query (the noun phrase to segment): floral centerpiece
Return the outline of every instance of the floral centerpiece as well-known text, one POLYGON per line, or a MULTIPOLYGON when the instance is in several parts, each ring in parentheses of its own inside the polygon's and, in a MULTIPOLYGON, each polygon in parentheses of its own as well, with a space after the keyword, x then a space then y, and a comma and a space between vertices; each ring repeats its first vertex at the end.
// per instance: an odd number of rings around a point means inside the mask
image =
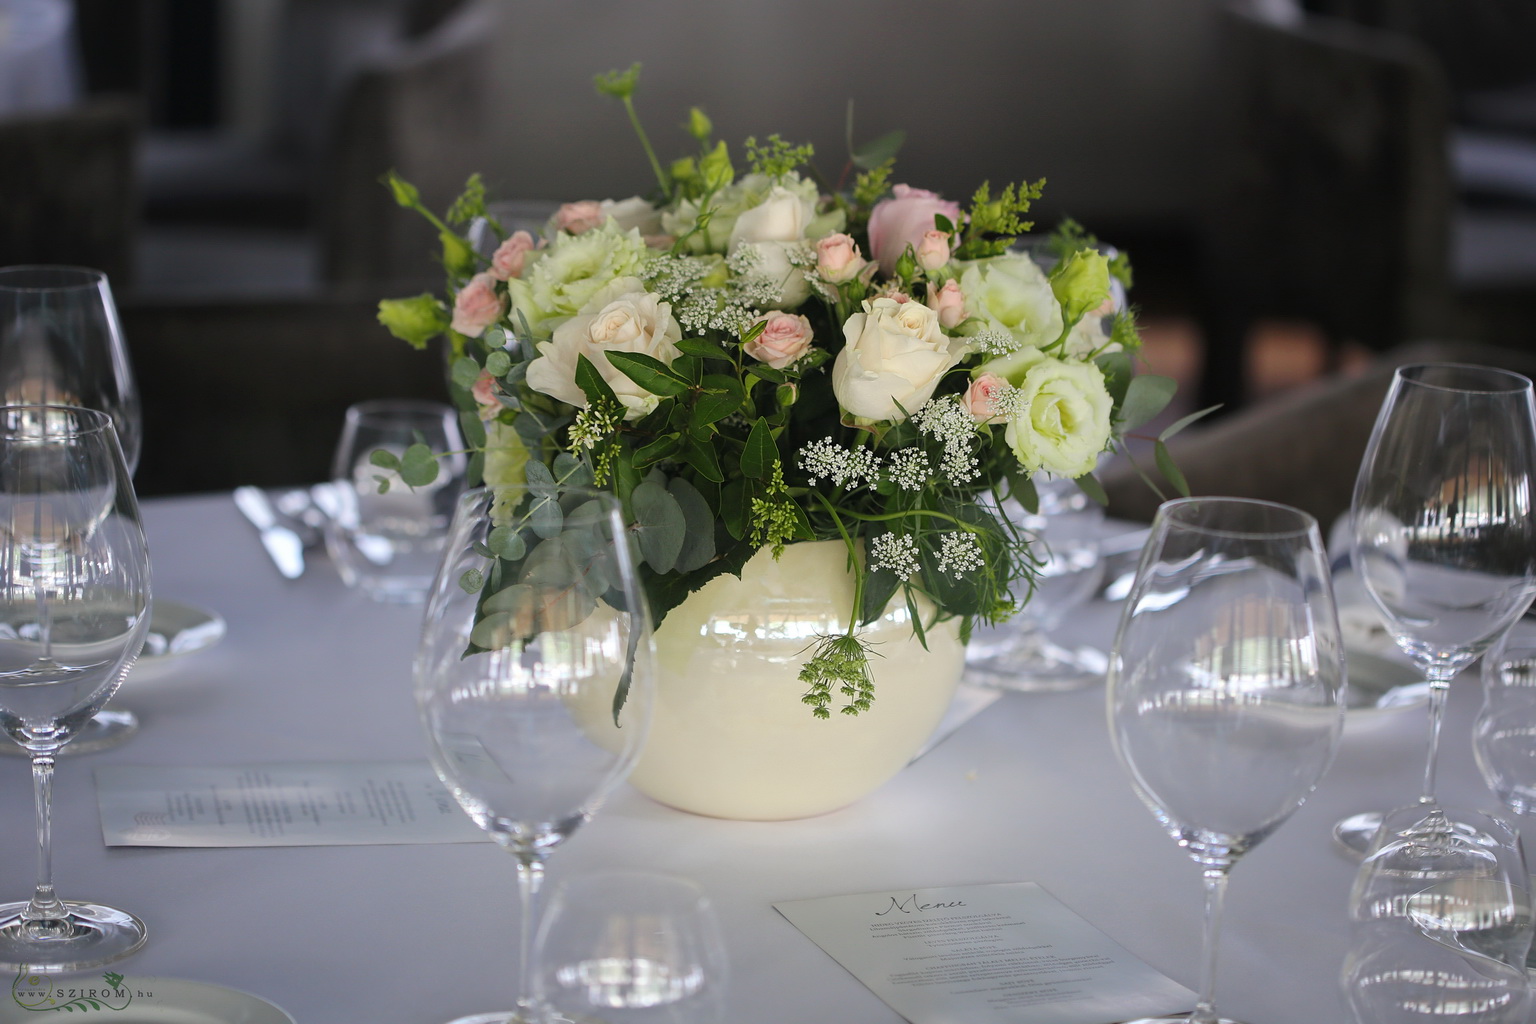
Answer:
MULTIPOLYGON (((815 717, 866 712, 877 699, 861 628, 894 601, 905 605, 919 641, 939 622, 999 621, 1029 595, 1033 562, 1028 539, 999 509, 1009 495, 1030 507, 1036 473, 1075 479, 1091 494, 1101 494, 1091 475, 1101 456, 1161 409, 1174 392, 1171 380, 1133 372, 1139 340, 1133 312, 1116 301, 1116 283, 1130 284, 1129 266, 1070 222, 1049 238, 1047 259, 1017 246, 1043 182, 978 187, 967 205, 894 180, 894 136, 851 157, 851 180, 836 188, 815 173, 812 149, 771 136, 734 155, 697 108, 687 123, 697 151, 663 166, 635 116, 636 67, 597 78, 598 89, 624 103, 655 173, 655 188, 647 197, 565 203, 540 234, 507 230, 488 217, 485 189, 476 176, 442 220, 424 208, 414 187, 390 175, 397 202, 427 215, 440 230, 449 294, 384 301, 380 321, 412 345, 447 338, 450 376, 485 483, 591 483, 616 491, 637 536, 644 587, 658 623, 687 596, 723 574, 738 574, 757 551, 819 540, 840 542, 856 583, 844 630, 809 641, 799 670, 800 696, 815 717), (495 237, 478 253, 464 233, 478 219, 495 237)), ((410 484, 431 478, 433 453, 419 448, 376 458, 410 484)))

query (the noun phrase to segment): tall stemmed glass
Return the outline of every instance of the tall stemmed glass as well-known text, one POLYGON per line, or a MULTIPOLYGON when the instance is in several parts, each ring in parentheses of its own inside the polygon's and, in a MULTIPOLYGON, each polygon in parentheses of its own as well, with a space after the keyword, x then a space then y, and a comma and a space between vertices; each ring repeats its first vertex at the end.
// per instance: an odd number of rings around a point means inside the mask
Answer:
MULTIPOLYGON (((1427 822, 1439 826, 1447 820, 1435 802, 1435 781, 1439 735, 1450 680, 1473 663, 1530 605, 1536 590, 1536 419, 1531 382, 1521 375, 1487 367, 1424 363, 1399 368, 1379 414, 1356 483, 1351 515, 1354 566, 1397 644, 1424 674, 1430 686, 1430 733, 1420 804, 1427 822)), ((1333 833, 1343 846, 1362 855, 1370 846, 1383 815, 1369 811, 1338 822, 1333 833)))
POLYGON ((1214 989, 1217 937, 1229 871, 1238 858, 1281 825, 1303 803, 1330 763, 1342 730, 1342 647, 1324 548, 1314 519, 1284 505, 1229 498, 1194 498, 1167 502, 1159 509, 1123 611, 1108 676, 1108 709, 1111 738, 1138 794, 1164 828, 1202 869, 1207 897, 1199 1003, 1188 1022, 1217 1024, 1214 989))
MULTIPOLYGON (((5 404, 45 403, 80 406, 111 415, 130 476, 136 471, 141 451, 142 417, 140 401, 110 285, 104 272, 80 267, 36 265, 0 268, 0 396, 5 404)), ((119 743, 137 730, 138 721, 130 711, 115 708, 101 711, 82 731, 70 751, 98 750, 119 743)))
POLYGON ((653 657, 647 609, 637 581, 631 543, 614 496, 605 492, 545 483, 545 487, 471 490, 459 499, 441 567, 428 598, 414 675, 417 701, 434 767, 466 812, 516 859, 521 906, 519 972, 521 987, 516 1010, 462 1018, 457 1024, 528 1024, 553 1019, 539 995, 530 947, 547 856, 592 816, 604 798, 634 767, 649 725, 653 687, 653 657))
POLYGON ((144 924, 130 914, 96 904, 60 900, 54 892, 51 865, 51 784, 56 756, 113 694, 141 649, 150 614, 150 575, 146 546, 136 500, 110 418, 98 411, 62 406, 7 406, 0 409, 0 728, 25 748, 32 760, 38 839, 38 881, 31 901, 0 904, 0 968, 39 971, 77 970, 113 961, 136 950, 144 942, 144 924))

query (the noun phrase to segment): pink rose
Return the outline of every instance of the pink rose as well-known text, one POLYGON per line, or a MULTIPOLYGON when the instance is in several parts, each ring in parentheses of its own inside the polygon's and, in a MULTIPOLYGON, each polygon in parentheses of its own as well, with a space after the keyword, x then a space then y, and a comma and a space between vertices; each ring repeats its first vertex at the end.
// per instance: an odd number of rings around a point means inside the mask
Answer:
POLYGON ((578 235, 603 225, 605 218, 599 202, 590 200, 562 204, 554 214, 554 222, 557 229, 573 235, 578 235))
POLYGON ((953 329, 968 317, 964 295, 957 281, 951 279, 936 291, 930 288, 926 304, 938 313, 940 325, 946 329, 953 329))
POLYGON ((867 264, 853 239, 848 234, 836 233, 824 237, 817 242, 817 271, 824 280, 836 284, 846 282, 856 277, 867 264))
POLYGON ((1011 387, 1005 378, 990 373, 983 373, 972 381, 963 399, 965 405, 972 416, 979 424, 1002 422, 1007 417, 1000 413, 998 406, 999 399, 1011 387))
POLYGON ((496 390, 495 379, 488 370, 482 370, 479 376, 471 387, 471 394, 478 407, 478 414, 482 420, 489 420, 498 415, 502 407, 496 396, 496 390))
POLYGON ((915 251, 917 262, 925 271, 935 271, 947 264, 951 254, 950 237, 948 233, 934 229, 925 232, 915 251))
POLYGON ((744 351, 750 356, 775 369, 783 369, 799 359, 810 348, 813 337, 812 326, 806 317, 778 311, 773 311, 758 319, 765 324, 761 333, 752 341, 744 345, 744 351))
POLYGON ((519 230, 500 243, 491 259, 491 272, 498 280, 521 277, 527 253, 535 248, 534 240, 529 232, 519 230))
POLYGON ((477 337, 501 316, 503 309, 503 299, 496 291, 497 279, 491 272, 482 272, 474 275, 455 296, 453 315, 451 325, 452 330, 469 337, 477 337))
POLYGON ((871 212, 868 226, 869 238, 874 257, 884 272, 890 274, 908 245, 919 246, 927 232, 936 229, 935 215, 941 214, 958 226, 960 219, 959 203, 942 200, 936 193, 899 184, 893 187, 894 197, 879 202, 871 212))

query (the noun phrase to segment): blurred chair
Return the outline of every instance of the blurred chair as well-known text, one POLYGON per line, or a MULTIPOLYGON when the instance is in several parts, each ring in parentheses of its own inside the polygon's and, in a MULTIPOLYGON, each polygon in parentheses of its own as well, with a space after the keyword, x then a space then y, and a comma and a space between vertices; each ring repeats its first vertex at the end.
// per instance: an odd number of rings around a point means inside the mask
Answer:
POLYGON ((132 241, 140 213, 133 159, 141 122, 138 105, 126 99, 104 98, 61 108, 0 117, 0 220, 0 265, 31 263, 76 264, 104 270, 119 289, 132 278, 132 241))
POLYGON ((227 489, 246 483, 272 487, 305 484, 328 478, 332 454, 348 404, 374 398, 423 398, 447 401, 442 360, 438 351, 418 352, 391 336, 376 320, 377 296, 372 297, 136 304, 122 308, 125 337, 143 398, 146 442, 135 485, 143 496, 227 489))
MULTIPOLYGON (((1425 362, 1457 362, 1494 366, 1536 377, 1536 353, 1474 344, 1422 342, 1390 350, 1359 375, 1336 374, 1210 423, 1190 428, 1167 442, 1194 495, 1224 495, 1272 500, 1298 507, 1317 517, 1324 531, 1351 504, 1354 482, 1378 412, 1397 366, 1425 362)), ((1150 522, 1160 499, 1132 467, 1119 460, 1102 474, 1111 516, 1150 522)))
POLYGON ((333 130, 317 193, 323 277, 334 286, 365 283, 440 285, 441 281, 429 255, 435 250, 436 233, 425 220, 399 208, 380 179, 391 168, 419 189, 428 208, 441 212, 459 194, 470 174, 484 167, 494 118, 492 86, 497 0, 479 0, 458 7, 428 34, 361 68, 346 86, 332 120, 333 130))
POLYGON ((1334 354, 1349 340, 1381 352, 1408 339, 1444 336, 1452 322, 1451 250, 1454 188, 1447 152, 1450 96, 1435 54, 1409 37, 1334 18, 1307 15, 1286 3, 1228 0, 1223 23, 1227 37, 1224 76, 1231 136, 1215 158, 1221 162, 1203 228, 1207 304, 1203 312, 1207 352, 1203 402, 1243 405, 1244 340, 1257 321, 1271 318, 1308 320, 1321 328, 1334 354))

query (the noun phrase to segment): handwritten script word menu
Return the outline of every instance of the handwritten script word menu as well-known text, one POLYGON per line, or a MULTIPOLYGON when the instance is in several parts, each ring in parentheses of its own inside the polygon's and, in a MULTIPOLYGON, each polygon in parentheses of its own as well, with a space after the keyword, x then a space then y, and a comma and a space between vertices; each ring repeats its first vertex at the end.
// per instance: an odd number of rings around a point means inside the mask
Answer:
POLYGON ((96 767, 95 779, 104 840, 111 846, 215 847, 442 843, 481 841, 485 836, 468 818, 425 762, 316 763, 195 767, 107 766, 96 767))
POLYGON ((1032 882, 881 892, 777 903, 776 909, 898 1013, 915 1024, 1093 1024, 1187 1010, 1195 1004, 1194 994, 1147 966, 1032 882))

